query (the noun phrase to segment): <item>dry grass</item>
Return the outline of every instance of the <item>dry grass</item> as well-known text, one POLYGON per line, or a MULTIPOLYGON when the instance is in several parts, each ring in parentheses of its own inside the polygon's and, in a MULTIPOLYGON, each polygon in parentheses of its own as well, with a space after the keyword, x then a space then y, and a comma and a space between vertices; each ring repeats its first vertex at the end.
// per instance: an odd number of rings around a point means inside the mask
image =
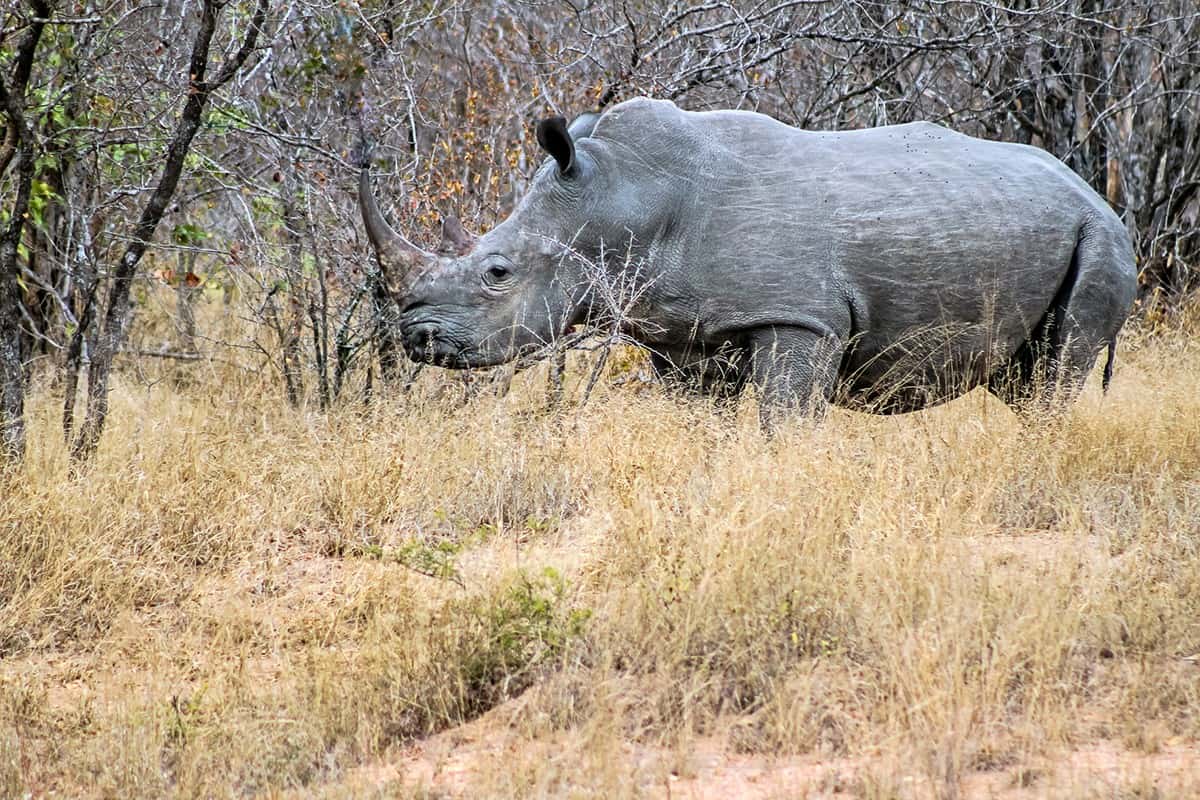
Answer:
POLYGON ((148 386, 128 374, 114 392, 114 420, 93 470, 71 478, 57 434, 57 402, 48 388, 31 402, 31 456, 23 470, 0 481, 0 796, 593 796, 702 796, 731 770, 763 775, 721 794, 765 796, 953 797, 972 796, 1166 797, 1200 788, 1200 348, 1193 330, 1130 337, 1109 396, 1092 387, 1068 417, 1043 429, 1026 428, 999 403, 979 393, 928 413, 886 419, 839 412, 819 428, 799 422, 771 440, 760 435, 748 403, 732 418, 644 386, 602 387, 585 407, 546 413, 543 375, 520 377, 507 397, 458 402, 435 377, 402 399, 320 415, 286 410, 271 377, 207 367, 148 386))

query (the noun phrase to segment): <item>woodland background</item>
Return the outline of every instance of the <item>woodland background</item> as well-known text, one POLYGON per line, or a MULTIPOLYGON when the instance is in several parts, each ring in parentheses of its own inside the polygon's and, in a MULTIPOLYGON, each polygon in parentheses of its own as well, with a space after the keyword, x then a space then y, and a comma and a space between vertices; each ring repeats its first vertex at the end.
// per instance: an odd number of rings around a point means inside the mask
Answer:
POLYGON ((391 307, 360 229, 352 188, 365 143, 393 219, 418 242, 436 238, 442 216, 455 213, 476 231, 497 223, 540 161, 530 127, 547 112, 574 115, 641 94, 672 99, 688 108, 754 108, 801 127, 836 130, 924 119, 979 136, 1036 144, 1059 156, 1107 198, 1130 226, 1141 272, 1143 310, 1156 315, 1178 308, 1200 279, 1200 10, 1194 2, 824 2, 813 0, 614 2, 357 2, 169 0, 163 2, 14 0, 0 22, 0 114, 4 135, 0 158, 0 407, 5 452, 11 460, 23 452, 22 402, 28 391, 53 391, 63 399, 63 433, 77 461, 91 456, 103 431, 112 364, 134 367, 147 358, 230 360, 245 367, 272 370, 290 404, 330 406, 353 384, 356 395, 407 376, 392 339, 391 307))

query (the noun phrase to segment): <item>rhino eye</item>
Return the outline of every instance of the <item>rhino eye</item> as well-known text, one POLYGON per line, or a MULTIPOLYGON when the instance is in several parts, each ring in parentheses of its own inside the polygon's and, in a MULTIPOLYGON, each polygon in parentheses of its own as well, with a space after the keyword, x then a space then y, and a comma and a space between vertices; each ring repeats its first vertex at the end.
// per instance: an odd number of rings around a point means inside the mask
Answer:
POLYGON ((486 268, 482 275, 482 281, 485 287, 494 288, 500 288, 508 282, 512 275, 512 270, 506 265, 499 263, 493 263, 486 268))

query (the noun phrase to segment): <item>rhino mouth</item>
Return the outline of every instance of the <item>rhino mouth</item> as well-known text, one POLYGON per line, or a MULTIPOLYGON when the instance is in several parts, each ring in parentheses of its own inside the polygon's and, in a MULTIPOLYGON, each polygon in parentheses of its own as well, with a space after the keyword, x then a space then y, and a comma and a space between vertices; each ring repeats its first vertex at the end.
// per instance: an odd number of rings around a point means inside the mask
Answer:
POLYGON ((532 357, 545 347, 536 343, 528 343, 507 348, 485 348, 463 344, 424 329, 411 332, 405 331, 403 338, 403 346, 410 359, 416 362, 457 370, 488 368, 498 366, 518 359, 532 357))
POLYGON ((408 355, 413 361, 455 368, 465 368, 470 366, 468 355, 469 345, 455 333, 454 328, 435 318, 425 315, 417 315, 401 322, 401 336, 403 347, 408 355))
POLYGON ((480 341, 471 335, 469 328, 442 314, 430 314, 428 305, 420 304, 403 311, 400 326, 401 342, 409 358, 414 361, 454 369, 466 369, 494 367, 537 352, 546 347, 546 341, 540 337, 533 341, 521 341, 529 338, 520 335, 521 326, 513 325, 491 334, 480 341))
POLYGON ((402 332, 403 347, 411 360, 445 368, 461 370, 496 366, 510 360, 509 354, 499 349, 478 347, 459 338, 443 327, 428 322, 406 326, 402 332))
POLYGON ((465 369, 474 366, 461 350, 453 349, 437 341, 415 342, 405 341, 405 350, 412 361, 431 364, 437 366, 458 369, 465 369))
POLYGON ((410 359, 417 362, 428 363, 438 366, 459 369, 464 369, 475 366, 475 359, 471 358, 470 348, 443 336, 436 329, 429 326, 417 326, 404 329, 403 337, 404 348, 410 359))

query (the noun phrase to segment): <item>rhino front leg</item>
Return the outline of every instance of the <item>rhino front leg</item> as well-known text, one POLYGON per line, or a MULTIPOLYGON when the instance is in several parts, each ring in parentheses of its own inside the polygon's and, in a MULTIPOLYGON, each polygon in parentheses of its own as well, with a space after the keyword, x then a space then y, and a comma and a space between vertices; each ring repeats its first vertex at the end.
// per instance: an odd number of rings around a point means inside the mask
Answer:
POLYGON ((799 327, 774 326, 751 333, 752 377, 759 394, 761 424, 768 431, 789 414, 797 412, 817 419, 824 415, 833 393, 844 347, 839 338, 830 331, 799 327))
POLYGON ((656 375, 665 385, 682 394, 710 398, 720 406, 733 405, 747 381, 747 359, 743 350, 725 344, 712 355, 698 354, 688 351, 682 353, 670 353, 659 350, 651 351, 651 363, 656 375))

